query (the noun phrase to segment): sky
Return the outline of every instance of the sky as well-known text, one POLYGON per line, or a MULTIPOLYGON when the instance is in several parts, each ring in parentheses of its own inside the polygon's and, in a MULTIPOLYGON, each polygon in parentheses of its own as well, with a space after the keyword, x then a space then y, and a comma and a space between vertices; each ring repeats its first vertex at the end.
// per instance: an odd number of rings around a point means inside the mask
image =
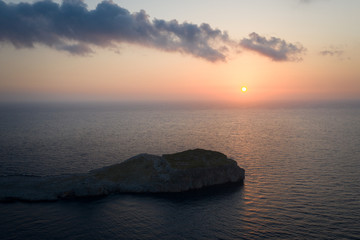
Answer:
POLYGON ((360 33, 358 25, 360 21, 360 0, 226 0, 222 1, 202 0, 193 1, 153 0, 115 0, 111 1, 87 0, 44 1, 0 0, 0 101, 92 101, 219 102, 241 104, 276 102, 296 102, 360 100, 360 33), (248 89, 245 93, 241 91, 243 85, 248 89))

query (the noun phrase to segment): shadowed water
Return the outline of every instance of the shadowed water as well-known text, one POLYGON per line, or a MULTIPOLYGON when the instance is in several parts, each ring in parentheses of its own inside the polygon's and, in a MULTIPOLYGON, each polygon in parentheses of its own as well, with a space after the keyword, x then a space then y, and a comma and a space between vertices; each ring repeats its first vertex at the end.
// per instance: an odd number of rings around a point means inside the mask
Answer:
POLYGON ((14 175, 18 174, 41 175, 86 172, 93 169, 116 163, 143 152, 154 154, 172 153, 188 149, 201 148, 219 151, 236 160, 247 172, 244 186, 225 185, 196 192, 166 195, 112 195, 108 197, 84 200, 32 203, 17 202, 0 204, 0 239, 97 239, 102 238, 131 239, 254 239, 259 238, 296 239, 359 239, 360 233, 360 127, 360 109, 355 107, 220 109, 159 108, 120 106, 2 106, 0 118, 0 175, 14 175))

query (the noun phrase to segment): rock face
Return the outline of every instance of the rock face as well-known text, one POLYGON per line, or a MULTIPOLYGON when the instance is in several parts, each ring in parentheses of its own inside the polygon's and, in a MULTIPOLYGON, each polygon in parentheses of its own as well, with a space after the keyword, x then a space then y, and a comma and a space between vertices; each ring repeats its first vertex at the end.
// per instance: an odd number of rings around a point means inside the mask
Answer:
POLYGON ((0 177, 0 201, 16 199, 25 200, 54 200, 64 198, 105 195, 116 192, 180 192, 203 187, 231 182, 243 182, 245 175, 244 169, 240 168, 234 160, 228 159, 223 153, 200 149, 196 149, 173 154, 166 154, 162 156, 158 156, 147 154, 141 154, 133 157, 121 163, 91 171, 85 174, 78 174, 40 177, 28 176, 14 176, 0 177))

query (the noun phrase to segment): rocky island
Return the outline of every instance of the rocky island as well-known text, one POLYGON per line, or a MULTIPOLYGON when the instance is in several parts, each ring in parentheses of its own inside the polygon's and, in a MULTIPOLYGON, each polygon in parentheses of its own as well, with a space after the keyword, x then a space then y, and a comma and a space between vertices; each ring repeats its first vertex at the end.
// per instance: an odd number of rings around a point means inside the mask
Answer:
POLYGON ((230 159, 225 155, 219 152, 200 149, 196 149, 172 154, 165 154, 161 156, 146 154, 140 154, 120 163, 91 171, 83 174, 75 174, 39 177, 33 176, 4 176, 0 177, 0 201, 19 200, 35 201, 44 200, 54 200, 68 198, 107 195, 111 193, 132 192, 145 192, 149 193, 168 192, 179 192, 232 182, 238 182, 242 183, 245 177, 245 171, 237 165, 236 161, 230 159))

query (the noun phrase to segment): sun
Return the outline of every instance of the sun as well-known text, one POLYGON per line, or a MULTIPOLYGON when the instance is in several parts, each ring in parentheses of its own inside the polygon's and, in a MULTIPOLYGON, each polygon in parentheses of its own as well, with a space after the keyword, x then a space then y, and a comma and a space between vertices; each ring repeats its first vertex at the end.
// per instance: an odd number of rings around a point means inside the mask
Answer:
POLYGON ((241 89, 242 92, 246 92, 247 90, 247 89, 244 85, 241 89))

